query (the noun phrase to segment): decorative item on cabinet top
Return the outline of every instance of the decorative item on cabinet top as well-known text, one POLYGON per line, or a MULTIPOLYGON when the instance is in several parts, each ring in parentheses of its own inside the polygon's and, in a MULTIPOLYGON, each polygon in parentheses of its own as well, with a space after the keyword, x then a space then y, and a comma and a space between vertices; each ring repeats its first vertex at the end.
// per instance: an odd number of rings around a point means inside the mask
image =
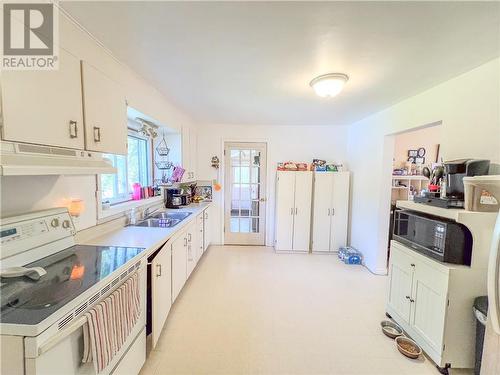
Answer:
POLYGON ((80 175, 104 173, 109 174, 114 174, 118 171, 98 152, 95 152, 29 144, 9 142, 1 142, 0 163, 0 175, 4 176, 39 175, 80 175))

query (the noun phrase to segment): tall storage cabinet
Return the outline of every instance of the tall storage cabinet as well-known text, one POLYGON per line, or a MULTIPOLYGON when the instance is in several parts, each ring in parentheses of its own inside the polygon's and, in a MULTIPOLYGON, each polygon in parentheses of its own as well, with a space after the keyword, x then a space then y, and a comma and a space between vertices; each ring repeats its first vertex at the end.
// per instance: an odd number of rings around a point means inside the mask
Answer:
POLYGON ((278 171, 276 186, 275 250, 280 251, 288 251, 309 252, 310 236, 311 201, 312 195, 312 172, 306 171, 278 171))
POLYGON ((314 175, 313 211, 312 240, 312 251, 317 252, 333 252, 338 250, 338 248, 347 244, 347 233, 349 210, 349 188, 350 176, 349 172, 321 172, 314 175))

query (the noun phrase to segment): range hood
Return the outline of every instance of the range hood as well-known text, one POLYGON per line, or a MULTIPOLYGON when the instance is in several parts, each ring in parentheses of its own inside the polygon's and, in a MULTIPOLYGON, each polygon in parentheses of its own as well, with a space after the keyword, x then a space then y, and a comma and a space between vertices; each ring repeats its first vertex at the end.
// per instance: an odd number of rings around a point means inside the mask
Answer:
POLYGON ((105 173, 106 174, 114 174, 118 172, 100 153, 46 146, 7 142, 0 142, 0 176, 46 175, 84 175, 105 173))

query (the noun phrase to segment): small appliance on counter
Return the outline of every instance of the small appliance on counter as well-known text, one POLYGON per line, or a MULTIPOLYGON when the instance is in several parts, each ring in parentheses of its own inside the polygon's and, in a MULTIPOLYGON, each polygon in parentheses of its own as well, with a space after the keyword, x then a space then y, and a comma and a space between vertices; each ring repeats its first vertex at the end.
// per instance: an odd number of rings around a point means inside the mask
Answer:
POLYGON ((181 201, 181 205, 183 206, 187 206, 187 205, 191 204, 191 194, 187 193, 183 193, 185 194, 180 194, 181 201))
POLYGON ((423 196, 416 196, 413 200, 417 203, 422 203, 444 208, 464 208, 464 177, 470 177, 487 175, 491 161, 486 160, 462 159, 443 163, 444 169, 444 175, 434 181, 434 185, 441 185, 441 190, 438 192, 431 192, 427 193, 423 196))
POLYGON ((171 187, 164 189, 164 199, 165 207, 168 208, 172 208, 177 209, 181 207, 182 205, 182 200, 181 189, 172 187, 171 187))

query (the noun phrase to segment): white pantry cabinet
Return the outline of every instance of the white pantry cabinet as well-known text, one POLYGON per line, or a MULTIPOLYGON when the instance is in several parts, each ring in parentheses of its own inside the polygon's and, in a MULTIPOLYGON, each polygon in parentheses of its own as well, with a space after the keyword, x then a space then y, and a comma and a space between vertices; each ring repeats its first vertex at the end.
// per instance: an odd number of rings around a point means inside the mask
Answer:
POLYGON ((312 172, 308 171, 277 171, 276 190, 275 232, 275 251, 288 251, 309 252, 310 236, 311 201, 312 193, 312 172))
POLYGON ((333 252, 338 251, 339 247, 347 245, 347 235, 349 208, 349 184, 350 176, 349 172, 319 172, 314 175, 313 209, 312 222, 312 251, 317 252, 333 252))
POLYGON ((111 79, 87 62, 82 61, 81 67, 82 71, 83 99, 84 116, 85 124, 85 142, 87 150, 116 154, 127 155, 127 106, 124 92, 120 85, 111 79))
POLYGON ((486 270, 480 269, 476 270, 466 266, 454 265, 439 262, 424 256, 396 241, 391 241, 391 251, 389 267, 389 286, 386 311, 423 349, 432 360, 441 367, 451 364, 452 368, 474 368, 474 346, 475 324, 472 312, 473 298, 484 293, 484 287, 478 280, 482 279, 486 270))
POLYGON ((152 261, 151 276, 152 300, 152 346, 155 347, 163 328, 171 307, 172 279, 172 250, 170 244, 166 244, 161 248, 152 261))
POLYGON ((59 69, 50 71, 3 71, 1 75, 2 105, 3 124, 2 129, 2 139, 17 142, 22 142, 78 149, 84 149, 84 131, 82 105, 82 94, 80 68, 80 60, 61 48, 59 58, 59 69))

